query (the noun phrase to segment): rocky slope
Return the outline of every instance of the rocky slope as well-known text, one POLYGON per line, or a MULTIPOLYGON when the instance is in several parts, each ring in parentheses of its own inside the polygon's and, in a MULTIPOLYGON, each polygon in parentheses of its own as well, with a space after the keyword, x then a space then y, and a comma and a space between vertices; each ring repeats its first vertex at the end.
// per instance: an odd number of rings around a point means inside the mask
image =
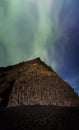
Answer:
POLYGON ((66 106, 79 106, 79 98, 77 95, 69 85, 69 84, 63 81, 53 70, 38 58, 30 61, 24 62, 13 66, 5 67, 7 68, 1 67, 0 68, 0 102, 1 106, 15 106, 24 104, 25 105, 49 105, 66 106))

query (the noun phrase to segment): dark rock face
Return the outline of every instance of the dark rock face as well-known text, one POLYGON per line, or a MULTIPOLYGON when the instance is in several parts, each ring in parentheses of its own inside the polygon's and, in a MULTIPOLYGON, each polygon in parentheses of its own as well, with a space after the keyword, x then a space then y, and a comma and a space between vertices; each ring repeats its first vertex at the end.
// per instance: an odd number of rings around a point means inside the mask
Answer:
POLYGON ((34 105, 32 106, 20 106, 12 107, 1 109, 0 110, 0 130, 79 130, 79 108, 77 107, 67 107, 51 106, 45 106, 43 105, 39 106, 34 105))
POLYGON ((25 105, 49 105, 66 106, 78 106, 79 104, 79 98, 77 95, 70 86, 59 77, 53 70, 38 58, 27 62, 25 62, 12 66, 4 68, 2 66, 0 69, 0 104, 6 106, 15 106, 24 104, 25 105))

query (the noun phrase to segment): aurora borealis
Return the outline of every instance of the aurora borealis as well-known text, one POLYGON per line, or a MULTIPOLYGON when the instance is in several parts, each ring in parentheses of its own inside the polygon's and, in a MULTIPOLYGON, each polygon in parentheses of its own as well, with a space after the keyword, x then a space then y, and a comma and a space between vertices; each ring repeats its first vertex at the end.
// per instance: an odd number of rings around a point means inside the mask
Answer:
POLYGON ((79 0, 0 0, 0 66, 6 66, 18 63, 24 61, 39 57, 52 67, 58 74, 74 88, 77 93, 79 93, 79 63, 78 59, 79 51, 79 0))

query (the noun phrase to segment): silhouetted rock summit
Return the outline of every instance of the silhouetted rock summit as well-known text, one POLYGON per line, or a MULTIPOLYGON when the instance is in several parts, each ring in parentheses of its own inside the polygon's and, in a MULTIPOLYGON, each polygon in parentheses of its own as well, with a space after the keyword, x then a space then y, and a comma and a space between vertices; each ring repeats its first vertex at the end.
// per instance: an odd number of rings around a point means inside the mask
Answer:
POLYGON ((23 62, 19 64, 11 66, 5 67, 0 67, 0 104, 3 106, 9 106, 26 105, 49 105, 66 106, 78 106, 79 104, 79 98, 77 95, 69 85, 69 84, 63 81, 51 68, 38 58, 30 61, 24 62, 23 62))

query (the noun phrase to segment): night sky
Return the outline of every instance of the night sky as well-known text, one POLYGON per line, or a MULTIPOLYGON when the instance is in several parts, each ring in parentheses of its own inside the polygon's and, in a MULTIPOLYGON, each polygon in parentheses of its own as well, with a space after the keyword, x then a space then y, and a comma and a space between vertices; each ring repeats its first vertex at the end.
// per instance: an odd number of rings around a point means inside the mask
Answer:
POLYGON ((32 59, 39 57, 43 60, 49 65, 66 81, 73 87, 75 91, 79 94, 79 42, 79 0, 0 0, 0 66, 6 66, 15 64, 24 61, 32 59))

